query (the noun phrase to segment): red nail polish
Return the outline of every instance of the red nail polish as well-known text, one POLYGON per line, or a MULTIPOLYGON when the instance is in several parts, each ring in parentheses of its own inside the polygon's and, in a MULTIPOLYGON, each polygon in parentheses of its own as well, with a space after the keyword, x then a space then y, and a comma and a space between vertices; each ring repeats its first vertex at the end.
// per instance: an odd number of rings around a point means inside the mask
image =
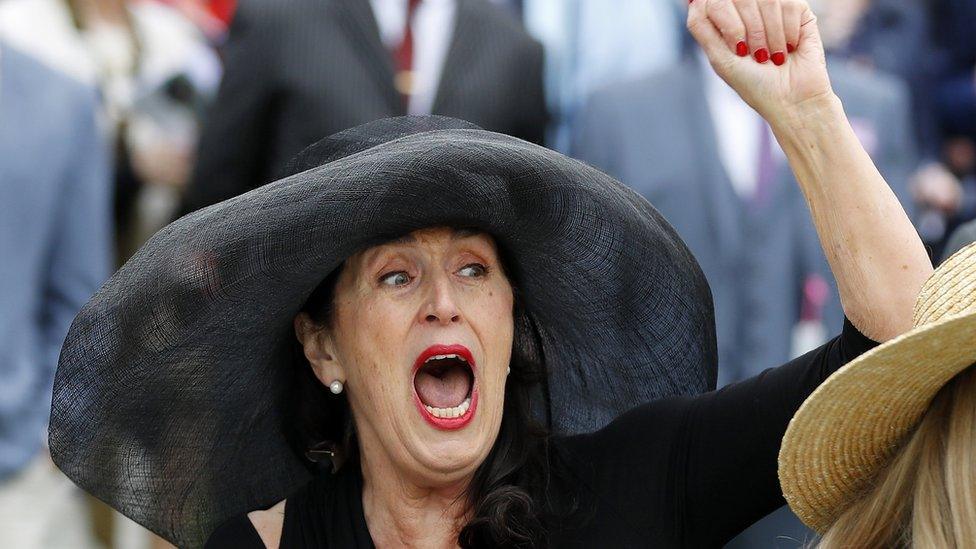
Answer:
POLYGON ((741 57, 745 57, 748 53, 748 47, 745 41, 739 41, 736 46, 736 51, 737 55, 741 57))
POLYGON ((764 63, 769 60, 769 54, 768 50, 764 48, 761 48, 754 53, 755 60, 760 63, 764 63))
POLYGON ((779 51, 774 53, 770 56, 772 60, 775 65, 779 66, 783 65, 786 61, 786 56, 784 52, 779 51))
POLYGON ((788 53, 792 53, 796 51, 796 47, 792 44, 788 43, 787 46, 787 51, 788 53))

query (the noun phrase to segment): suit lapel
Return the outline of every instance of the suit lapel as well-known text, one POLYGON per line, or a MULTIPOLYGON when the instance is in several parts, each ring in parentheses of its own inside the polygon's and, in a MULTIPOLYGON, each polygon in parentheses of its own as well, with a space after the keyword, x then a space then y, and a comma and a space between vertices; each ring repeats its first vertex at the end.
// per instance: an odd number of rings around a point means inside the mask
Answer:
POLYGON ((405 109, 400 96, 394 86, 394 70, 392 56, 383 45, 377 24, 368 0, 336 0, 338 14, 342 21, 341 27, 347 34, 354 45, 354 50, 362 57, 363 64, 369 71, 380 88, 392 112, 405 114, 405 109))
POLYGON ((473 7, 468 0, 457 0, 454 30, 451 39, 448 53, 445 59, 432 108, 433 113, 439 113, 452 97, 456 90, 455 84, 463 72, 471 69, 475 65, 474 60, 480 45, 480 34, 476 15, 473 11, 473 7))
POLYGON ((692 126, 692 135, 701 137, 695 148, 698 163, 698 179, 701 183, 706 219, 717 250, 721 253, 737 253, 741 239, 741 200, 735 192, 722 162, 718 146, 715 127, 709 109, 702 76, 697 62, 693 59, 686 59, 682 64, 685 73, 686 91, 686 111, 692 126))

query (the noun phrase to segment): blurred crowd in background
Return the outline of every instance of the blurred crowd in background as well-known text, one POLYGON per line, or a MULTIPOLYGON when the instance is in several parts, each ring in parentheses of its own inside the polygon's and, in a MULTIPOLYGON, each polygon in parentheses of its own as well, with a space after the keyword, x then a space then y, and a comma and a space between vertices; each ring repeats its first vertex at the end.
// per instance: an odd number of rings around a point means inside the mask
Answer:
MULTIPOLYGON (((714 74, 684 28, 684 0, 0 0, 0 547, 145 547, 166 545, 88 498, 55 470, 44 448, 44 432, 58 350, 73 316, 111 273, 168 221, 274 180, 291 157, 323 136, 376 119, 407 114, 445 114, 556 149, 606 171, 644 196, 668 218, 695 253, 712 287, 716 307, 721 385, 749 377, 819 344, 839 329, 844 315, 801 194, 767 124, 714 74)), ((858 136, 915 223, 935 262, 976 228, 963 226, 976 217, 976 0, 809 0, 820 21, 833 85, 858 136)), ((734 541, 732 547, 798 547, 805 533, 783 510, 734 541)))

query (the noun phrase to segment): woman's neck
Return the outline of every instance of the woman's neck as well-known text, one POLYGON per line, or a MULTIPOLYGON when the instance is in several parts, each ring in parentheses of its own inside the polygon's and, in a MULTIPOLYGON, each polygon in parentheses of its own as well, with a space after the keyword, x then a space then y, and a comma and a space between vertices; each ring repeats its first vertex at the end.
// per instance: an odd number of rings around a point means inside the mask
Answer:
POLYGON ((378 460, 362 459, 363 487, 363 507, 368 529, 375 545, 380 548, 390 547, 456 548, 459 531, 464 527, 467 512, 464 492, 470 479, 447 486, 425 487, 404 478, 388 463, 378 460))

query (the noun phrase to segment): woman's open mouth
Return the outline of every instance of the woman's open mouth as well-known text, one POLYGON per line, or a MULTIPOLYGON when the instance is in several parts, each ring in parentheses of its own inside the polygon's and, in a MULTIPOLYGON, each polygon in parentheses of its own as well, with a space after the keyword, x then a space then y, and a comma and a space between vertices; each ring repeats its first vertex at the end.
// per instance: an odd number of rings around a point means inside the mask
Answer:
POLYGON ((452 430, 461 428, 468 424, 473 417, 477 406, 478 396, 475 374, 475 364, 470 351, 464 345, 433 345, 425 350, 418 356, 413 369, 414 399, 421 414, 430 424, 439 429, 452 430))

